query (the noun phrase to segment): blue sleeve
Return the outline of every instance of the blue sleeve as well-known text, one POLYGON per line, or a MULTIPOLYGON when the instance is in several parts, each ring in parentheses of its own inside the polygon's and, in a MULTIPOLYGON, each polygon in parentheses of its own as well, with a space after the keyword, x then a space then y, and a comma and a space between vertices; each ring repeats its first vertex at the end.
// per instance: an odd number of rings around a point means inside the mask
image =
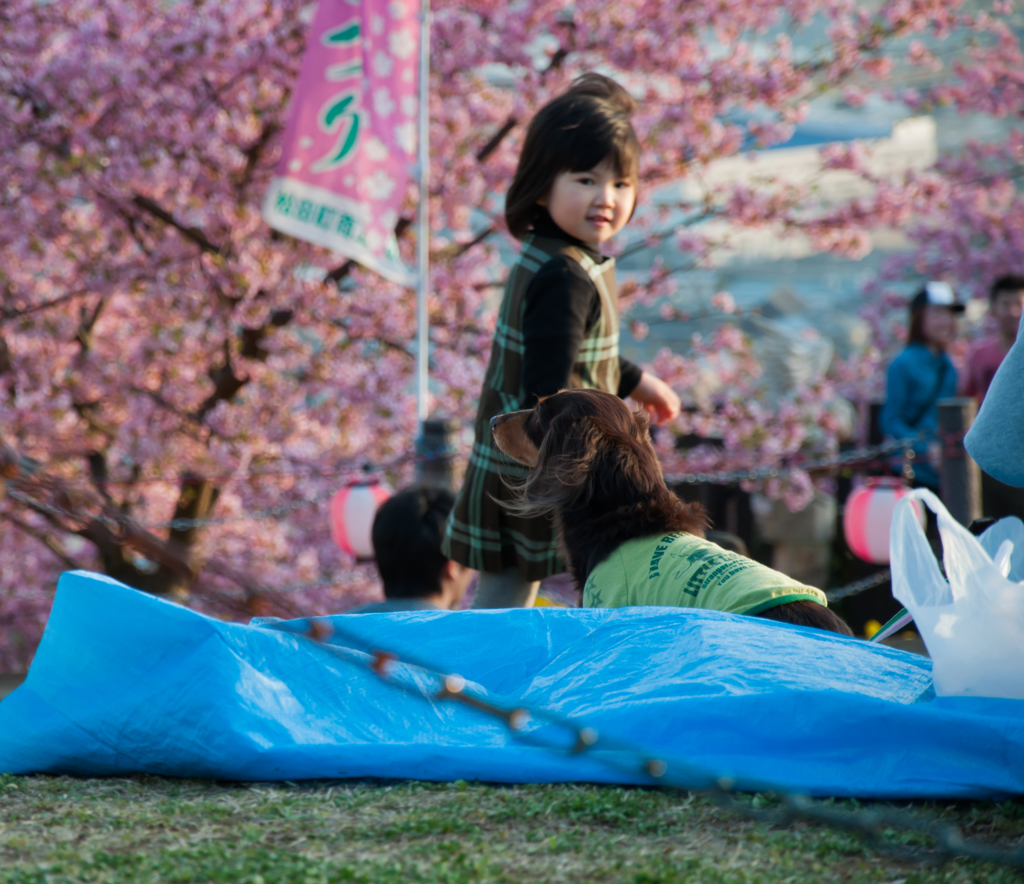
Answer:
POLYGON ((889 366, 887 377, 887 397, 879 419, 880 427, 884 435, 899 439, 915 436, 918 432, 906 422, 910 401, 910 388, 912 380, 906 363, 898 357, 889 366))
POLYGON ((958 373, 952 362, 946 355, 947 369, 942 392, 940 398, 950 398, 958 395, 959 383, 958 373))

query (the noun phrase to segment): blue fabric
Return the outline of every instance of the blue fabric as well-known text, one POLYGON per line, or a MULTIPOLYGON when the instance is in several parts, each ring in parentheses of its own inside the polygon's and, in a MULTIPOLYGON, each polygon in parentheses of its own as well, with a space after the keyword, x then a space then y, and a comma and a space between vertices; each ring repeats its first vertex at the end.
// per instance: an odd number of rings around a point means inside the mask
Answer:
POLYGON ((379 602, 367 604, 346 612, 350 614, 387 613, 405 611, 442 610, 439 605, 434 604, 422 598, 392 598, 379 602))
POLYGON ((521 782, 586 781, 650 783, 636 756, 615 747, 614 740, 636 744, 669 764, 669 775, 700 787, 712 776, 731 776, 740 788, 776 787, 821 795, 912 797, 980 797, 1024 793, 1024 701, 933 697, 928 659, 851 638, 752 618, 707 611, 654 608, 389 613, 331 618, 375 647, 418 655, 465 676, 504 701, 547 708, 598 729, 611 768, 592 758, 536 748, 510 737, 502 725, 463 705, 416 698, 287 631, 306 627, 294 621, 255 626, 225 623, 132 590, 102 576, 75 571, 62 577, 46 633, 25 683, 0 704, 0 771, 108 775, 140 772, 249 781, 374 776, 521 782))
POLYGON ((1024 487, 1024 316, 1022 316, 1020 329, 1016 340, 1004 359, 994 377, 975 421, 965 437, 964 443, 970 455, 984 471, 998 480, 1011 486, 1024 487))
POLYGON ((939 488, 939 475, 927 459, 929 443, 936 438, 938 422, 938 400, 955 396, 957 389, 957 371, 945 352, 936 354, 923 344, 911 343, 890 364, 887 375, 887 397, 880 416, 880 427, 885 436, 895 439, 912 437, 923 431, 928 435, 914 444, 915 456, 913 467, 917 481, 934 488, 939 488), (935 402, 914 425, 910 423, 933 395, 944 365, 945 377, 935 402))

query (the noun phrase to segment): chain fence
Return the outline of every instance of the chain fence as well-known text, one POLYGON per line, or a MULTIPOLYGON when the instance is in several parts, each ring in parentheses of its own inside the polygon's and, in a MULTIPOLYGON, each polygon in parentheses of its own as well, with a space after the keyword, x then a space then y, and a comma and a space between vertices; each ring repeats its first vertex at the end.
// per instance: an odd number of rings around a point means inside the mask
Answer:
POLYGON ((889 569, 885 569, 867 577, 853 581, 841 587, 825 591, 829 604, 857 595, 869 589, 885 584, 891 580, 891 573, 889 569))
MULTIPOLYGON (((23 463, 17 471, 7 471, 9 486, 6 492, 8 497, 40 512, 57 518, 78 521, 85 519, 95 520, 111 531, 118 532, 126 528, 186 530, 253 520, 277 519, 302 509, 321 506, 333 497, 336 490, 274 506, 230 515, 196 518, 176 518, 164 521, 149 521, 137 520, 125 514, 100 511, 95 513, 61 507, 17 488, 25 475, 36 477, 40 473, 33 461, 27 469, 23 463)), ((670 474, 665 477, 668 484, 699 483, 724 484, 783 476, 795 469, 831 469, 871 460, 913 444, 918 437, 858 449, 831 460, 820 459, 788 467, 714 473, 670 474)), ((409 463, 436 460, 453 456, 454 452, 447 448, 427 453, 418 452, 403 454, 387 462, 375 465, 363 463, 350 469, 347 476, 355 480, 409 463)), ((891 576, 886 570, 825 592, 829 603, 850 597, 887 582, 891 576)), ((343 579, 326 577, 317 580, 285 585, 275 585, 272 589, 277 596, 338 586, 343 579)))
POLYGON ((737 793, 734 780, 684 760, 663 755, 603 733, 576 718, 570 718, 535 705, 502 703, 480 685, 412 657, 375 648, 359 635, 327 619, 313 618, 274 625, 353 665, 371 671, 384 682, 426 702, 458 703, 501 723, 516 741, 568 758, 586 757, 612 770, 647 779, 650 785, 665 790, 704 793, 722 808, 758 822, 785 827, 801 819, 861 836, 870 848, 910 862, 940 864, 959 857, 1024 869, 1024 845, 1014 849, 968 839, 958 826, 920 817, 885 803, 847 810, 831 801, 791 793, 768 782, 757 783, 757 792, 777 796, 778 807, 756 807, 748 793, 737 793), (912 834, 933 842, 928 847, 904 843, 900 838, 912 834))
MULTIPOLYGON (((38 496, 19 490, 18 486, 31 487, 25 478, 39 478, 39 465, 20 457, 14 470, 5 469, 8 479, 7 497, 47 515, 72 521, 95 520, 111 531, 122 531, 126 528, 187 530, 255 520, 278 519, 300 510, 322 506, 334 496, 335 490, 273 506, 229 515, 163 520, 138 520, 126 514, 104 511, 94 512, 57 506, 38 496)), ((754 481, 785 476, 797 469, 808 470, 835 469, 873 460, 911 445, 920 437, 915 437, 857 449, 832 459, 820 459, 791 464, 787 466, 726 472, 669 474, 664 477, 669 485, 706 483, 713 484, 731 484, 741 481, 754 481)), ((336 474, 358 482, 411 463, 420 463, 450 458, 458 453, 448 447, 430 452, 410 452, 377 464, 365 462, 353 463, 347 472, 339 468, 336 474)), ((828 600, 833 603, 889 581, 888 570, 826 592, 828 600)), ((274 592, 282 595, 337 586, 341 579, 324 578, 319 580, 274 587, 274 592)))
POLYGON ((316 508, 327 502, 338 492, 335 488, 328 492, 272 507, 247 511, 234 515, 228 515, 217 517, 186 518, 180 517, 166 521, 134 521, 140 527, 157 529, 168 528, 179 531, 253 520, 276 519, 301 509, 316 508))
POLYGON ((912 447, 921 437, 921 435, 910 438, 895 440, 878 445, 860 448, 834 458, 804 459, 793 458, 786 466, 776 466, 726 472, 708 472, 667 474, 663 477, 668 485, 693 484, 713 484, 724 485, 744 481, 756 481, 786 477, 797 471, 814 472, 836 469, 867 461, 873 461, 912 447))
MULTIPOLYGON (((852 582, 841 587, 825 591, 827 599, 830 603, 853 596, 885 583, 891 579, 890 571, 886 569, 875 574, 852 582)), ((183 530, 194 526, 197 521, 206 524, 219 524, 237 520, 234 516, 211 521, 201 520, 178 519, 165 523, 138 523, 126 517, 115 518, 102 513, 88 516, 115 530, 125 521, 144 527, 170 527, 177 530, 183 530)), ((11 488, 7 495, 33 508, 61 518, 82 519, 82 514, 48 504, 11 488)), ((274 587, 274 593, 284 594, 332 587, 341 584, 342 578, 338 577, 274 587)), ((308 500, 284 507, 277 507, 253 514, 248 518, 268 518, 278 516, 288 511, 307 505, 308 500)), ((330 495, 321 496, 316 502, 321 503, 336 493, 332 491, 330 495)))
MULTIPOLYGON (((787 465, 726 472, 670 473, 663 476, 668 485, 696 484, 726 485, 744 481, 758 481, 785 477, 796 471, 824 471, 875 460, 911 446, 919 437, 915 437, 857 449, 834 458, 824 458, 791 462, 787 465)), ((333 491, 274 506, 229 515, 147 521, 134 520, 127 516, 122 519, 133 521, 138 527, 150 529, 169 529, 179 531, 253 520, 276 519, 302 509, 319 507, 337 492, 333 491)), ((410 452, 378 464, 364 461, 352 463, 347 471, 339 465, 333 475, 339 477, 345 476, 351 481, 370 478, 411 463, 420 463, 452 457, 456 453, 448 449, 430 453, 410 452)), ((317 474, 281 474, 286 475, 321 477, 317 474)), ((11 493, 14 499, 25 500, 11 493)))

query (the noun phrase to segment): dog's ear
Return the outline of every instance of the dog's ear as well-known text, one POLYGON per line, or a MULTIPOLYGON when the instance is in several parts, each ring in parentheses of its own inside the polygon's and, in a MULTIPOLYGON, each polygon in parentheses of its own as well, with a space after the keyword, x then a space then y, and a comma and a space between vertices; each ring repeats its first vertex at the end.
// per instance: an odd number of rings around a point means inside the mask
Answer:
POLYGON ((593 418, 588 416, 581 417, 570 413, 565 413, 554 417, 545 436, 538 460, 538 468, 543 463, 548 473, 562 484, 577 489, 584 484, 596 458, 602 441, 601 428, 593 418))
POLYGON ((538 451, 537 459, 519 493, 519 500, 508 508, 520 515, 534 515, 550 513, 588 496, 593 479, 593 464, 599 453, 602 435, 593 418, 566 412, 553 415, 538 451))
POLYGON ((496 416, 491 419, 492 438, 500 451, 520 463, 532 467, 537 463, 539 440, 536 433, 530 433, 530 422, 536 423, 536 409, 526 411, 520 411, 496 416))

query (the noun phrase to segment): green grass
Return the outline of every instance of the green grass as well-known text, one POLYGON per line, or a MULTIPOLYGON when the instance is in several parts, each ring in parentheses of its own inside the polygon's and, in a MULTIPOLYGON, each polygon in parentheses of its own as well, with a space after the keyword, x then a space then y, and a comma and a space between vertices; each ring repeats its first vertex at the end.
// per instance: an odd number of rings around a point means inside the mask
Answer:
MULTIPOLYGON (((96 780, 0 776, 0 883, 5 884, 60 884, 64 882, 249 882, 253 884, 318 884, 322 882, 627 882, 631 884, 781 882, 1009 882, 1022 880, 1012 869, 958 859, 936 869, 910 864, 869 851, 853 836, 802 823, 778 830, 737 818, 700 797, 625 788, 579 785, 497 787, 460 783, 242 785, 146 777, 96 780)), ((1024 802, 915 805, 913 813, 959 823, 968 835, 1012 847, 1024 840, 1024 802)), ((916 844, 920 836, 897 836, 916 844)))

